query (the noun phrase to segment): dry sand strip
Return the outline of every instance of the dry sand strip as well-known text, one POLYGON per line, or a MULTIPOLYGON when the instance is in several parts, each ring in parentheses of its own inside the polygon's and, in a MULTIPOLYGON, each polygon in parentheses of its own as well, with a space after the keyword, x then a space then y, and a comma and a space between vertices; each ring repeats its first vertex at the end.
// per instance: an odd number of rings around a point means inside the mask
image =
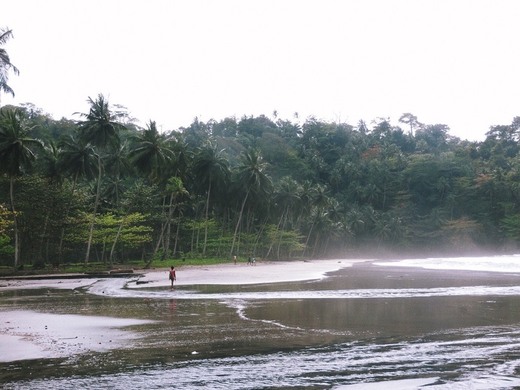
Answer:
POLYGON ((111 349, 128 347, 139 336, 135 333, 120 328, 154 322, 148 320, 130 319, 95 316, 72 315, 52 314, 21 310, 13 311, 0 311, 0 362, 7 362, 19 360, 66 357, 89 352, 103 352, 111 349))
MULTIPOLYGON (((290 261, 282 262, 256 262, 254 266, 241 263, 236 265, 227 263, 207 266, 192 266, 175 268, 177 278, 175 285, 179 286, 196 285, 233 285, 256 284, 274 283, 322 279, 329 273, 351 266, 356 263, 370 261, 358 259, 335 259, 329 260, 290 261)), ((139 280, 139 284, 133 285, 128 287, 159 287, 169 285, 168 269, 145 272, 139 280)))
MULTIPOLYGON (((228 263, 205 266, 178 266, 174 263, 176 267, 177 279, 175 284, 179 286, 196 285, 228 285, 273 283, 322 279, 329 273, 351 266, 356 263, 370 261, 366 259, 335 259, 333 260, 284 261, 273 261, 269 262, 257 261, 254 266, 241 263, 236 265, 228 263)), ((23 289, 36 289, 40 288, 59 289, 75 289, 92 285, 99 279, 84 278, 72 279, 53 279, 26 280, 6 279, 0 280, 0 291, 23 289)), ((135 276, 139 276, 139 284, 133 284, 128 287, 161 287, 169 285, 168 274, 169 269, 147 270, 136 272, 135 276)))

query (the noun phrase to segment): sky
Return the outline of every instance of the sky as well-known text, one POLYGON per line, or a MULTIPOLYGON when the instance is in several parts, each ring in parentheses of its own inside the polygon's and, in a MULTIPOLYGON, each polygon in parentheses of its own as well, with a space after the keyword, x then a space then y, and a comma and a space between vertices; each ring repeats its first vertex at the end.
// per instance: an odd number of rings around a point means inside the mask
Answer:
POLYGON ((0 18, 0 27, 12 29, 14 36, 4 46, 20 75, 10 74, 9 83, 16 96, 1 95, 1 105, 31 103, 55 118, 80 119, 73 113, 89 111, 88 98, 103 94, 111 104, 123 105, 143 126, 150 120, 156 121, 159 129, 167 131, 190 125, 196 116, 203 121, 235 117, 263 115, 294 121, 303 121, 308 117, 356 125, 362 119, 369 125, 382 118, 387 118, 396 126, 402 113, 413 113, 423 124, 448 124, 452 136, 475 141, 483 140, 490 126, 508 124, 520 113, 520 34, 518 28, 520 1, 513 0, 140 0, 18 0, 2 2, 0 18))

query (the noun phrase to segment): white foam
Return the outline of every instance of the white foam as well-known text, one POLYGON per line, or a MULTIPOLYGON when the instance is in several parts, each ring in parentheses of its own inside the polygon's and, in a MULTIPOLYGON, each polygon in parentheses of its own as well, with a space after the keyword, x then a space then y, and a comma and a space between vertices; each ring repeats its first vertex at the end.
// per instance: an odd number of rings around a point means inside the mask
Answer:
POLYGON ((394 389, 399 390, 415 390, 427 385, 435 383, 439 378, 420 378, 418 379, 412 379, 394 380, 371 383, 365 383, 349 385, 345 385, 337 386, 332 389, 336 390, 366 390, 381 389, 390 390, 394 389))
POLYGON ((405 259, 397 261, 382 261, 374 262, 375 265, 382 266, 405 267, 412 267, 428 269, 443 270, 457 270, 480 271, 508 273, 520 273, 520 255, 513 255, 489 256, 476 257, 436 258, 412 259, 405 259))

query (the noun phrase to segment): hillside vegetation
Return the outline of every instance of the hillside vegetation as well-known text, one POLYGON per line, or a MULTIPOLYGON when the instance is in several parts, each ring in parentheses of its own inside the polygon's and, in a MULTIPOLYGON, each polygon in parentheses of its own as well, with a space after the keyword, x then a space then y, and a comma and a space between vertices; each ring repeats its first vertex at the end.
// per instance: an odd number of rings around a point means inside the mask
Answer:
POLYGON ((56 120, 30 104, 19 107, 6 106, 0 109, 0 264, 11 266, 100 262, 110 265, 135 259, 147 266, 158 260, 195 257, 231 259, 233 255, 273 259, 316 258, 365 254, 472 253, 478 250, 513 251, 520 236, 520 200, 519 117, 510 124, 491 127, 484 142, 471 142, 452 137, 446 124, 421 124, 413 114, 404 114, 397 125, 383 119, 367 124, 330 123, 313 118, 286 120, 271 116, 246 117, 204 122, 195 119, 188 127, 160 132, 153 120, 141 128, 122 107, 112 105, 102 95, 89 99, 90 109, 75 120, 56 120))

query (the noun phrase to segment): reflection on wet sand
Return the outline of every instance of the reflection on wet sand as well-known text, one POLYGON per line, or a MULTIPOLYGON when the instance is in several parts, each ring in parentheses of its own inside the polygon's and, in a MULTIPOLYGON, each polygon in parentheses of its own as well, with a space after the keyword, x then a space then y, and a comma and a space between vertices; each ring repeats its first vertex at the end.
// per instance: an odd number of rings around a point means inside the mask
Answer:
POLYGON ((248 388, 331 388, 359 384, 375 386, 374 382, 405 385, 428 383, 428 389, 453 389, 459 385, 488 389, 520 386, 516 375, 520 368, 520 309, 520 277, 516 274, 458 271, 435 271, 410 268, 377 266, 364 262, 349 268, 338 269, 323 279, 270 284, 177 286, 175 292, 166 291, 163 286, 128 288, 136 280, 102 281, 77 291, 52 290, 50 294, 42 294, 42 290, 1 292, 0 311, 7 316, 17 310, 63 315, 100 316, 124 319, 134 318, 146 321, 126 327, 125 347, 102 351, 81 351, 72 359, 52 361, 33 360, 30 377, 23 361, 3 364, 0 379, 14 388, 78 388, 78 377, 82 386, 94 388, 171 388, 171 377, 182 389, 207 388, 237 389, 248 388))

